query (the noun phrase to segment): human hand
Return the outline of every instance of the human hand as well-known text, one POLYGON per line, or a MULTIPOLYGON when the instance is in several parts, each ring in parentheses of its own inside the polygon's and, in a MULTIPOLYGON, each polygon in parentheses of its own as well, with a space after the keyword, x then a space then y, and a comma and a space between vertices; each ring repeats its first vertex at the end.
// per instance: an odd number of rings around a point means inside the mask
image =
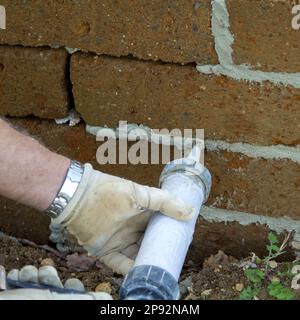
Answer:
POLYGON ((60 216, 52 221, 56 224, 61 224, 67 227, 68 231, 76 237, 79 243, 92 255, 100 258, 101 261, 113 269, 114 271, 124 275, 130 271, 134 263, 134 259, 139 249, 139 243, 143 235, 151 214, 155 211, 159 211, 166 215, 179 220, 189 220, 196 214, 194 209, 184 204, 182 200, 175 198, 167 191, 140 185, 128 180, 102 173, 93 169, 91 165, 86 163, 83 176, 76 192, 71 200, 60 216))
POLYGON ((14 269, 8 273, 7 278, 13 281, 8 281, 8 290, 4 291, 0 293, 0 300, 112 300, 112 297, 106 293, 96 293, 92 292, 86 293, 83 283, 79 280, 74 278, 66 281, 64 285, 63 285, 56 269, 51 266, 45 266, 38 269, 31 265, 23 267, 21 270, 14 269), (21 285, 22 284, 23 289, 14 289, 15 285, 11 288, 11 283, 21 285))

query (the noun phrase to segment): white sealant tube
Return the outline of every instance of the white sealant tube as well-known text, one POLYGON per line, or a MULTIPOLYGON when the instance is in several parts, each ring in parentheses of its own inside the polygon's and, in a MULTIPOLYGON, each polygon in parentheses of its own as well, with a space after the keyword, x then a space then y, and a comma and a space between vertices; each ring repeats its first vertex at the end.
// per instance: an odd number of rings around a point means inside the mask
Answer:
MULTIPOLYGON (((198 214, 191 220, 187 222, 182 222, 168 217, 160 213, 155 213, 148 226, 137 257, 135 263, 135 267, 146 265, 150 265, 155 266, 167 271, 178 281, 185 259, 189 247, 192 241, 198 214)), ((179 172, 169 176, 163 183, 162 189, 166 190, 176 197, 180 198, 186 203, 194 207, 199 214, 205 195, 205 187, 198 184, 187 176, 179 172)))

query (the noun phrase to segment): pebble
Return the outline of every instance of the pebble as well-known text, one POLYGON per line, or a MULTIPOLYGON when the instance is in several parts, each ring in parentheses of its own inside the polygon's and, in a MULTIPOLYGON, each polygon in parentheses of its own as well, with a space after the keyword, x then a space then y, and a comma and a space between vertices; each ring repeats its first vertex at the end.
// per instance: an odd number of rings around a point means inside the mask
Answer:
POLYGON ((208 290, 204 290, 201 294, 201 296, 207 296, 211 295, 212 291, 212 289, 206 289, 208 290))
POLYGON ((187 278, 180 282, 179 287, 181 296, 187 295, 189 293, 189 289, 190 289, 192 285, 192 281, 191 277, 187 277, 187 278))
POLYGON ((292 271, 292 274, 296 274, 300 273, 300 265, 295 265, 292 269, 291 273, 292 271))
POLYGON ((291 288, 295 290, 300 290, 300 274, 299 274, 295 276, 294 277, 292 280, 291 288))
POLYGON ((299 250, 300 250, 300 241, 292 241, 291 244, 294 249, 299 250))
POLYGON ((272 260, 273 261, 269 261, 269 264, 270 268, 274 269, 277 268, 278 265, 277 262, 272 260))
POLYGON ((273 276, 271 280, 272 282, 276 282, 280 283, 280 279, 278 277, 274 276, 274 278, 273 276))
POLYGON ((50 258, 45 258, 47 259, 43 259, 40 264, 42 266, 50 266, 55 267, 55 262, 50 258))
POLYGON ((235 290, 239 292, 241 292, 244 288, 244 284, 242 283, 237 283, 235 286, 235 290))
POLYGON ((194 294, 191 292, 190 292, 188 296, 185 298, 183 299, 186 300, 199 300, 199 297, 194 294))
POLYGON ((102 283, 101 283, 96 287, 95 291, 98 292, 104 292, 110 294, 112 294, 112 288, 110 283, 108 282, 104 282, 102 283))
POLYGON ((244 269, 242 270, 246 270, 250 268, 254 268, 253 269, 258 267, 257 264, 251 261, 244 261, 238 264, 238 266, 242 268, 244 269))

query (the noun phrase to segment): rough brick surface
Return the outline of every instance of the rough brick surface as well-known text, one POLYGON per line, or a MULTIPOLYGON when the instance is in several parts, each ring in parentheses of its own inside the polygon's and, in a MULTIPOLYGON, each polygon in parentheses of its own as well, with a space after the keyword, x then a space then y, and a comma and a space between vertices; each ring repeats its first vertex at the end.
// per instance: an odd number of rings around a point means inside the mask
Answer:
MULTIPOLYGON (((253 224, 244 226, 236 222, 224 223, 213 223, 200 219, 197 225, 196 231, 194 235, 194 239, 190 248, 188 257, 196 261, 202 262, 203 259, 211 255, 212 252, 217 252, 221 250, 227 254, 237 257, 248 257, 254 251, 258 256, 263 257, 267 255, 266 248, 268 241, 268 234, 270 230, 264 226, 253 224)), ((291 249, 287 248, 287 254, 279 258, 283 261, 289 259, 293 259, 294 254, 293 254, 291 249)), ((281 242, 285 239, 283 233, 279 238, 281 242)))
POLYGON ((4 46, 0 46, 0 115, 21 116, 25 116, 33 114, 42 118, 58 118, 66 115, 68 108, 68 101, 66 73, 67 61, 67 53, 63 50, 36 49, 28 48, 4 46))
POLYGON ((37 243, 42 244, 48 243, 50 233, 49 229, 50 219, 46 217, 46 215, 39 212, 33 209, 6 199, 0 196, 0 231, 5 233, 9 235, 15 236, 19 238, 31 240, 37 243))
MULTIPOLYGON (((294 181, 290 174, 287 178, 282 178, 280 171, 288 171, 289 166, 294 173, 294 167, 290 163, 273 162, 273 166, 278 167, 278 173, 275 169, 269 173, 269 165, 261 160, 254 160, 244 159, 239 156, 233 157, 232 155, 212 153, 206 156, 208 166, 215 174, 212 201, 217 194, 232 197, 233 190, 235 182, 239 183, 239 188, 236 188, 236 199, 245 195, 251 200, 253 205, 268 206, 273 202, 272 208, 282 208, 282 216, 284 213, 286 202, 281 202, 282 198, 278 199, 279 190, 285 182, 285 190, 289 190, 294 181), (266 179, 264 190, 260 189, 265 179, 266 179), (260 191, 264 195, 255 200, 260 191), (229 195, 224 195, 226 187, 229 195), (292 181, 286 181, 289 176, 292 181), (255 191, 248 191, 254 189, 255 191)), ((30 133, 44 143, 48 147, 65 155, 83 162, 91 162, 96 168, 112 174, 119 175, 139 182, 156 186, 163 166, 157 165, 142 165, 136 166, 130 165, 98 166, 95 157, 98 144, 93 136, 86 134, 83 125, 71 128, 67 126, 58 126, 52 121, 32 119, 23 119, 14 121, 15 124, 26 129, 30 133)), ((212 223, 200 221, 198 225, 193 244, 189 255, 195 259, 201 259, 221 249, 230 254, 238 256, 245 256, 254 251, 258 254, 263 254, 268 230, 264 227, 252 225, 242 226, 237 223, 212 223)), ((36 211, 3 199, 0 199, 0 229, 10 234, 32 239, 40 243, 47 242, 49 219, 36 211)), ((289 205, 295 208, 299 200, 289 196, 289 205)))
POLYGON ((71 69, 71 75, 77 108, 86 122, 92 125, 107 125, 115 127, 119 120, 126 120, 131 123, 141 123, 155 129, 196 128, 204 128, 206 137, 210 139, 220 139, 232 142, 246 142, 265 145, 274 144, 285 144, 290 145, 299 144, 300 120, 300 90, 289 87, 275 87, 268 83, 257 85, 237 81, 224 77, 200 74, 194 67, 148 62, 143 62, 125 58, 121 59, 94 56, 86 54, 77 54, 72 58, 71 69))
MULTIPOLYGON (((209 204, 220 208, 266 215, 274 217, 281 217, 288 216, 295 219, 299 219, 299 208, 300 196, 298 191, 300 184, 300 166, 290 161, 276 161, 251 158, 239 154, 224 152, 208 152, 205 159, 206 164, 213 174, 213 186, 209 204)), ((53 122, 49 122, 45 120, 37 120, 26 119, 14 121, 21 126, 53 150, 83 162, 91 162, 98 169, 114 175, 121 176, 145 184, 157 186, 163 165, 111 165, 99 166, 96 161, 96 150, 99 145, 94 136, 85 133, 83 125, 72 128, 65 126, 58 126, 53 122)), ((11 202, 1 202, 1 208, 6 208, 4 212, 0 217, 4 223, 7 216, 12 221, 12 213, 14 218, 24 211, 23 222, 31 219, 33 215, 38 216, 31 210, 22 210, 22 206, 13 206, 11 202)), ((41 232, 44 234, 44 227, 41 232)))
MULTIPOLYGON (((299 205, 300 201, 300 195, 298 191, 300 186, 300 165, 294 162, 287 160, 267 160, 259 158, 251 158, 238 153, 223 152, 206 152, 205 159, 205 164, 210 170, 213 176, 213 184, 211 193, 208 204, 218 208, 229 210, 245 212, 273 217, 283 217, 287 216, 294 219, 300 219, 299 205)), ((97 168, 111 174, 121 176, 138 182, 144 184, 149 184, 153 186, 157 186, 160 174, 163 168, 163 165, 106 165, 101 167, 97 165, 97 168)))
POLYGON ((216 57, 210 27, 211 6, 209 0, 200 1, 192 0, 167 1, 149 0, 112 1, 108 0, 74 1, 42 1, 2 0, 2 4, 6 6, 8 26, 6 30, 0 33, 0 43, 11 44, 20 44, 32 46, 42 45, 59 46, 65 46, 98 53, 118 56, 131 54, 142 59, 149 59, 183 63, 193 62, 208 63, 216 63, 216 57))
POLYGON ((250 158, 241 154, 224 152, 207 152, 205 160, 213 175, 213 187, 209 203, 214 206, 225 209, 233 210, 265 215, 275 217, 282 217, 287 216, 296 219, 300 219, 300 213, 299 209, 300 197, 299 191, 300 183, 300 165, 294 162, 287 160, 267 160, 259 158, 250 158))
POLYGON ((240 64, 246 63, 251 65, 256 69, 267 71, 294 72, 300 72, 300 62, 299 58, 300 42, 300 31, 293 30, 291 22, 293 17, 291 12, 293 5, 297 2, 294 0, 247 0, 227 0, 227 6, 229 11, 231 30, 235 38, 235 42, 233 46, 235 63, 240 64))

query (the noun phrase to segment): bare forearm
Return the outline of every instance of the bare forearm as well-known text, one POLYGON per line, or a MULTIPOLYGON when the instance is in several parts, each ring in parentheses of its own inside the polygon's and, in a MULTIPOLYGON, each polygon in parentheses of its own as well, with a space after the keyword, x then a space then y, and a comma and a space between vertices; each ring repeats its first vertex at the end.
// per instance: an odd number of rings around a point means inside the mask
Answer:
POLYGON ((47 209, 54 199, 62 184, 71 161, 67 158, 50 151, 32 138, 20 133, 0 118, 0 195, 30 206, 42 211, 47 209))

